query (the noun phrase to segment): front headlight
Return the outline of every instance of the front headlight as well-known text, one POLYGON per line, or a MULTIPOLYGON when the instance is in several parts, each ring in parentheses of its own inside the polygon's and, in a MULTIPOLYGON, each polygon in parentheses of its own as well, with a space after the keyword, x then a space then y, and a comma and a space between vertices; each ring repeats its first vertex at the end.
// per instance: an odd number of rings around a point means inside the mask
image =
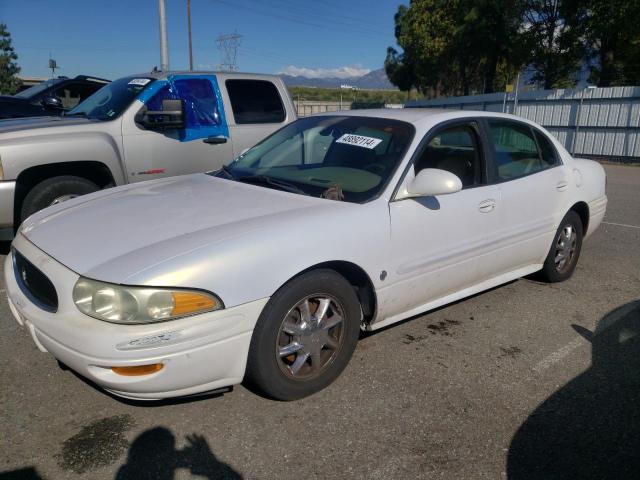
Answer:
POLYGON ((125 324, 139 324, 160 322, 211 311, 223 308, 222 302, 215 295, 205 292, 166 288, 146 287, 129 287, 97 281, 81 277, 76 283, 73 290, 73 300, 79 310, 92 317, 109 322, 125 324))

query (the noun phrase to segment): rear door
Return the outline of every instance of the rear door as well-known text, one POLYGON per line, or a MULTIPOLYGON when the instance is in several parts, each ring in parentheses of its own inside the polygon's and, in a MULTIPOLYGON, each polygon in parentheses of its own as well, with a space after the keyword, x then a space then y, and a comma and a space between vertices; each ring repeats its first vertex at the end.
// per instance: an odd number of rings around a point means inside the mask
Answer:
POLYGON ((236 78, 230 76, 224 80, 226 92, 225 100, 229 106, 229 127, 233 140, 234 156, 238 156, 242 151, 253 146, 267 136, 285 125, 289 120, 284 100, 276 84, 267 78, 236 78))
POLYGON ((428 134, 416 154, 407 176, 412 177, 424 168, 434 168, 446 170, 458 176, 462 180, 463 190, 452 194, 392 201, 389 206, 391 219, 391 240, 394 256, 398 261, 389 280, 394 283, 384 291, 385 315, 390 316, 405 312, 478 283, 483 279, 488 259, 485 254, 490 243, 490 234, 499 227, 499 195, 497 186, 487 184, 486 157, 488 152, 483 145, 481 131, 477 122, 473 121, 448 123, 433 133, 428 134))
POLYGON ((123 120, 123 143, 130 182, 140 181, 162 177, 201 172, 215 169, 233 160, 233 153, 223 104, 216 77, 212 75, 176 75, 155 82, 144 91, 140 99, 148 110, 161 111, 163 99, 180 99, 184 100, 185 120, 185 129, 157 130, 146 129, 136 122, 135 117, 131 116, 123 120), (213 143, 206 141, 211 137, 220 137, 220 141, 213 143))
POLYGON ((484 123, 491 148, 490 181, 498 187, 503 205, 499 212, 501 228, 497 231, 494 244, 493 261, 488 264, 490 277, 523 267, 543 263, 551 243, 558 224, 566 208, 568 183, 566 167, 561 163, 560 156, 544 132, 526 123, 512 119, 487 119, 484 123))

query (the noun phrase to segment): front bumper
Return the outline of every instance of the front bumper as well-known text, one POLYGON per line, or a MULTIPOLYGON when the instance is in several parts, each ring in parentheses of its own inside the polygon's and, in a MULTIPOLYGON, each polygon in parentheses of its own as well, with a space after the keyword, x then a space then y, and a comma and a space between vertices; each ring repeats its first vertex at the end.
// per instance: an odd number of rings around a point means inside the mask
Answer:
POLYGON ((55 285, 59 301, 56 313, 47 312, 31 302, 18 285, 14 272, 12 252, 5 259, 5 282, 10 308, 19 323, 27 328, 39 349, 49 353, 75 371, 109 391, 123 397, 144 400, 152 400, 200 393, 240 383, 243 379, 253 328, 268 298, 222 310, 171 321, 146 325, 121 325, 100 321, 82 314, 72 301, 72 289, 79 276, 37 248, 19 233, 12 246, 45 274, 55 285), (131 366, 161 362, 164 366, 159 372, 142 376, 121 376, 111 370, 111 366, 131 366))
POLYGON ((13 224, 14 216, 14 203, 16 183, 15 181, 0 181, 0 240, 9 240, 13 238, 14 228, 13 224))

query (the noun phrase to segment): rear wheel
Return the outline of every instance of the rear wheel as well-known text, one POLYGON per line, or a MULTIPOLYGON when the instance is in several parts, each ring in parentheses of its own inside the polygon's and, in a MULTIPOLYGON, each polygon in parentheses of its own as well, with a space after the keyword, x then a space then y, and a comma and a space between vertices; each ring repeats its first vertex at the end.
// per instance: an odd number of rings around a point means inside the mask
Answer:
POLYGON ((76 197, 82 195, 94 192, 100 189, 98 185, 82 177, 70 176, 57 176, 45 180, 35 185, 29 192, 24 199, 21 211, 20 221, 24 221, 28 217, 34 213, 49 206, 57 204, 76 197))
POLYGON ((275 293, 265 307, 255 327, 251 343, 245 378, 247 382, 272 398, 283 400, 292 400, 304 397, 323 389, 335 380, 347 365, 358 340, 361 309, 354 289, 345 278, 331 270, 315 270, 302 275, 292 280, 275 293))
POLYGON ((570 278, 574 271, 581 251, 583 232, 582 222, 578 214, 574 211, 569 211, 563 219, 557 231, 541 272, 542 278, 549 282, 560 282, 570 278))

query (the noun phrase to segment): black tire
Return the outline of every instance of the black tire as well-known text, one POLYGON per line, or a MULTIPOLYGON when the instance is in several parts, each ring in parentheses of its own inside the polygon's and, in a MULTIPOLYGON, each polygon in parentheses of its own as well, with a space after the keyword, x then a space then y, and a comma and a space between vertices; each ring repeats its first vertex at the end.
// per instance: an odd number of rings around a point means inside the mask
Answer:
POLYGON ((288 401, 306 397, 328 386, 339 376, 349 362, 359 337, 361 309, 354 287, 344 278, 333 270, 319 269, 300 275, 281 287, 271 298, 260 315, 252 336, 244 382, 272 399, 288 401), (321 335, 331 335, 333 347, 329 348, 328 343, 319 347, 317 341, 310 340, 309 330, 301 329, 305 336, 298 336, 287 334, 287 328, 305 326, 301 306, 307 298, 307 311, 312 313, 309 321, 317 321, 315 329, 321 335), (311 349, 320 348, 315 357, 310 356, 302 362, 297 373, 293 372, 297 360, 302 360, 306 353, 302 350, 283 357, 277 353, 288 343, 307 343, 311 349), (326 314, 321 316, 322 321, 318 321, 315 315, 320 307, 322 301, 329 301, 326 314), (333 327, 328 326, 340 317, 342 321, 333 327), (336 317, 337 312, 342 313, 336 317))
POLYGON ((545 260, 543 268, 540 272, 540 278, 545 281, 550 283, 561 282, 566 280, 572 276, 579 258, 581 250, 583 235, 583 227, 582 222, 579 216, 575 211, 571 210, 565 216, 561 222, 556 233, 548 254, 545 260), (564 263, 557 261, 557 256, 563 245, 569 245, 568 249, 564 251, 564 263), (566 236, 569 228, 571 232, 571 237, 566 236))
POLYGON ((21 222, 34 213, 51 205, 58 198, 70 195, 78 196, 94 192, 100 189, 98 185, 82 177, 70 176, 57 176, 45 180, 35 185, 28 193, 23 201, 20 218, 21 222))

